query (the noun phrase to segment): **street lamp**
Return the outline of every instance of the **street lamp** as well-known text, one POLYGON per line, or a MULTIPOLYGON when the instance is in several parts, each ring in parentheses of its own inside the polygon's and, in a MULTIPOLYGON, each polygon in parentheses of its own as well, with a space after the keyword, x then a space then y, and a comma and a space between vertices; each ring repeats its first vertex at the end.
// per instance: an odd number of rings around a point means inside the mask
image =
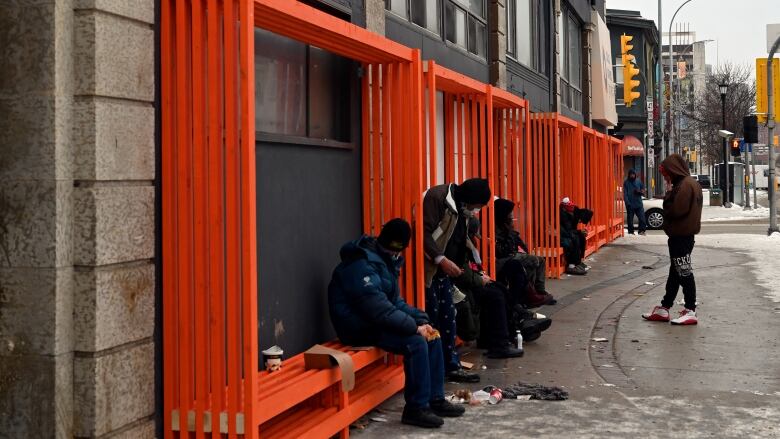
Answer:
MULTIPOLYGON (((729 177, 730 172, 728 160, 727 137, 721 134, 722 139, 723 153, 723 167, 720 178, 721 185, 723 189, 722 202, 722 206, 727 208, 731 207, 729 196, 729 177)), ((722 111, 722 119, 721 132, 725 132, 726 129, 725 124, 725 108, 726 96, 728 89, 728 84, 722 83, 718 85, 721 97, 722 111)))

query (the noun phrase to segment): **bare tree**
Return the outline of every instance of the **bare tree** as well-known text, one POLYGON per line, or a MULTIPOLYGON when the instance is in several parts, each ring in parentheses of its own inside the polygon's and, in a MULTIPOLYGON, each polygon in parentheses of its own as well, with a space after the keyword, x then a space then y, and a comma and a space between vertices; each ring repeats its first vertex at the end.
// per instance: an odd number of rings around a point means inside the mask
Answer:
POLYGON ((752 77, 753 67, 749 65, 740 65, 727 62, 718 66, 712 73, 706 77, 706 90, 694 100, 693 105, 681 108, 683 114, 689 121, 689 128, 699 134, 700 144, 700 150, 703 156, 703 163, 710 165, 722 161, 722 140, 717 134, 718 130, 722 129, 722 121, 721 98, 719 88, 719 84, 728 84, 725 106, 725 129, 736 133, 742 133, 742 118, 754 112, 756 92, 755 81, 752 77))

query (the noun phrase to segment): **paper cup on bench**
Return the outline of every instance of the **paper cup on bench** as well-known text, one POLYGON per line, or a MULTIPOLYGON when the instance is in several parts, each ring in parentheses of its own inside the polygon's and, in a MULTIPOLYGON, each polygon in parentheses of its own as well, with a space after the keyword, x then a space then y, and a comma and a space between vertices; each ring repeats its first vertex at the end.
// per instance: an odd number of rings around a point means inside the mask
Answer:
POLYGON ((275 345, 261 352, 265 362, 265 367, 268 372, 273 372, 281 369, 282 365, 282 360, 283 350, 279 346, 275 345))

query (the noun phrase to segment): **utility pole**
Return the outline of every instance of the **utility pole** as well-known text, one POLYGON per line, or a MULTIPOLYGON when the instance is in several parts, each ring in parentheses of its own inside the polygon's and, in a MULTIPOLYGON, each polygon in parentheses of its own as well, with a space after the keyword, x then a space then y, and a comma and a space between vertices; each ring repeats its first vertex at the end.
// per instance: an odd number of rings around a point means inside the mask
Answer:
POLYGON ((768 167, 768 187, 769 203, 770 225, 768 231, 769 235, 778 231, 776 204, 775 183, 775 160, 773 140, 773 132, 775 127, 773 101, 773 71, 772 67, 774 55, 780 44, 780 37, 778 37, 774 43, 768 55, 767 66, 768 75, 767 80, 768 97, 767 106, 768 150, 768 156, 769 160, 768 167))
MULTIPOLYGON (((731 206, 729 196, 729 176, 730 172, 729 159, 729 154, 727 144, 728 139, 724 136, 722 141, 723 161, 723 167, 720 173, 720 183, 722 187, 722 206, 727 208, 731 206)), ((720 84, 719 87, 721 97, 722 109, 722 122, 721 129, 726 131, 725 122, 725 99, 728 88, 728 84, 720 84)))
POLYGON ((663 69, 662 46, 663 45, 662 24, 662 0, 658 0, 658 26, 659 38, 657 55, 659 68, 658 89, 659 120, 661 139, 660 147, 663 152, 661 159, 662 162, 668 155, 668 150, 666 149, 665 134, 665 117, 663 89, 665 83, 665 79, 663 69))

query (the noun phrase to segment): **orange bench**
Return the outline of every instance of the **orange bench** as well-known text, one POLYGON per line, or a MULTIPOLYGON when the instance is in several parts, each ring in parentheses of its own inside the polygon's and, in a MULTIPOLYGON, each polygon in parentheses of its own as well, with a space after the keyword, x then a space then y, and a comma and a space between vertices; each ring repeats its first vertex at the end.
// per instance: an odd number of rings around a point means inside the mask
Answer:
POLYGON ((304 369, 303 353, 286 360, 281 371, 270 373, 265 371, 259 372, 258 393, 255 415, 260 427, 260 438, 328 438, 337 434, 343 438, 348 437, 350 424, 388 398, 404 388, 404 374, 400 356, 389 354, 377 348, 357 351, 337 342, 330 342, 323 345, 349 353, 352 358, 356 376, 354 390, 345 393, 341 386, 341 370, 337 367, 330 369, 304 369))

